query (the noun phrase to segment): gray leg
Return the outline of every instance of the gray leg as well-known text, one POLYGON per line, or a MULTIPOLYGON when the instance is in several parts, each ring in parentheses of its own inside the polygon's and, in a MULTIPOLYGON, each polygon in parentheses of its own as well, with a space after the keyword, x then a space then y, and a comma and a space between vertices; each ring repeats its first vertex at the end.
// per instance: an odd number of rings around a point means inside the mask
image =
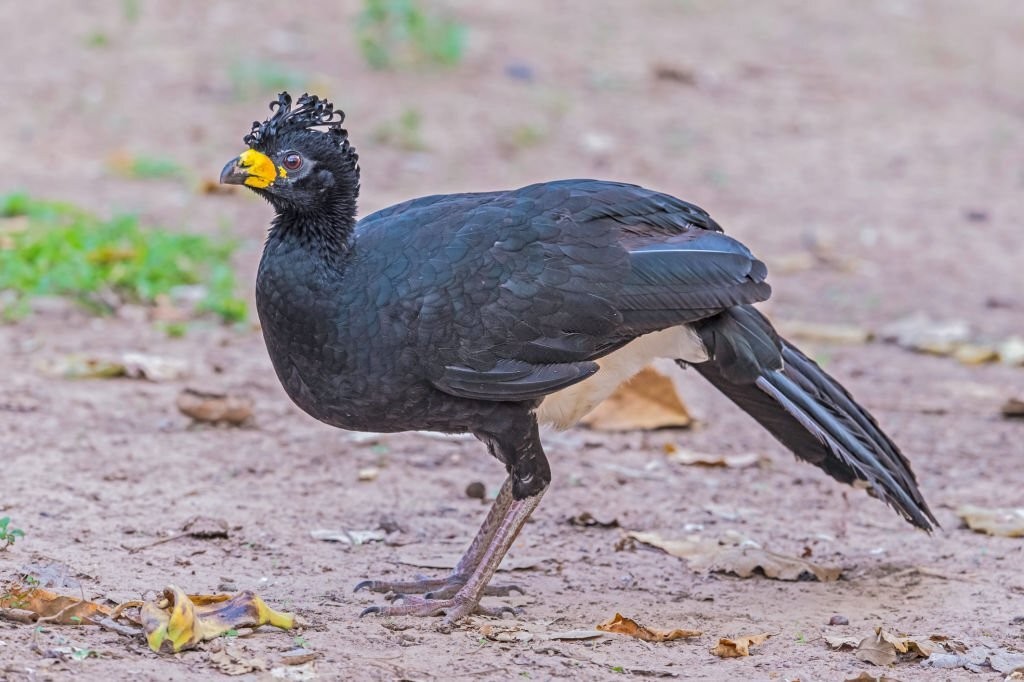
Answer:
MULTIPOLYGON (((475 570, 513 502, 511 478, 505 482, 480 529, 470 545, 449 576, 441 578, 429 578, 422 575, 411 581, 395 581, 367 580, 359 583, 353 591, 367 589, 372 592, 387 593, 393 599, 413 594, 424 594, 426 598, 435 598, 442 599, 452 597, 468 580, 475 570)), ((484 594, 488 596, 506 596, 514 591, 523 594, 523 590, 518 585, 497 585, 486 587, 484 594)))

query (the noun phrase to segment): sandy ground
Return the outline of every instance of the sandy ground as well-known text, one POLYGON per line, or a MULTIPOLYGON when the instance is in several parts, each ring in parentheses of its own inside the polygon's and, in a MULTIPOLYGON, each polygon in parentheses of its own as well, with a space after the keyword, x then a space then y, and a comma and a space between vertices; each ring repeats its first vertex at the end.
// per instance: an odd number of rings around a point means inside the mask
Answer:
MULTIPOLYGON (((869 407, 909 455, 942 528, 930 537, 915 531, 880 504, 796 461, 752 422, 692 376, 683 376, 684 398, 702 422, 697 430, 609 435, 579 429, 546 438, 555 483, 511 554, 530 568, 499 576, 522 584, 528 594, 487 601, 522 607, 521 621, 543 631, 590 628, 619 611, 648 625, 702 629, 701 638, 656 645, 613 636, 589 641, 491 642, 473 624, 443 635, 430 620, 355 618, 380 598, 350 590, 363 577, 402 576, 424 570, 399 562, 460 553, 486 510, 463 490, 476 480, 495 490, 503 474, 478 443, 410 434, 365 439, 318 424, 290 405, 274 377, 257 331, 196 325, 180 340, 130 316, 97 319, 53 304, 18 325, 0 327, 0 509, 28 534, 0 557, 3 577, 41 566, 66 577, 65 591, 121 601, 174 582, 192 592, 253 588, 273 606, 296 611, 311 624, 301 637, 321 656, 311 668, 320 679, 617 679, 627 674, 695 679, 842 680, 866 671, 902 680, 1001 679, 1000 673, 926 669, 912 661, 884 670, 825 647, 824 635, 865 636, 876 626, 914 635, 938 634, 995 651, 1024 650, 1024 542, 978 535, 962 527, 953 511, 960 505, 1024 506, 1024 424, 999 417, 1000 402, 1024 389, 1024 370, 1002 366, 969 367, 879 344, 807 347, 869 407), (773 550, 844 568, 839 582, 785 582, 696 572, 680 559, 622 538, 642 529, 672 537, 737 533, 773 550), (190 361, 191 379, 159 384, 127 379, 72 381, 47 377, 37 365, 68 354, 142 351, 190 361), (234 390, 256 401, 252 425, 239 429, 195 427, 175 409, 174 399, 185 384, 234 390), (716 453, 763 452, 767 463, 749 469, 699 469, 666 462, 666 444, 716 453), (184 539, 130 552, 175 530, 195 514, 226 520, 228 539, 184 539), (719 637, 761 632, 774 635, 748 658, 723 660, 708 653, 719 637), (351 547, 311 540, 311 529, 378 529, 391 529, 386 541, 351 547), (618 520, 619 528, 575 527, 567 519, 583 512, 618 520), (359 482, 358 471, 372 465, 381 471, 374 481, 359 482), (850 625, 827 625, 839 613, 850 625)), ((274 92, 237 93, 236 65, 254 61, 283 65, 343 107, 362 159, 364 212, 419 194, 509 187, 558 177, 591 176, 639 182, 696 201, 769 264, 776 293, 767 309, 775 319, 855 324, 870 329, 915 311, 968 320, 979 336, 997 339, 1022 331, 1024 276, 1024 20, 1014 0, 966 4, 950 1, 763 3, 683 1, 509 3, 493 1, 447 3, 470 31, 464 63, 450 71, 371 72, 354 46, 351 25, 358 3, 142 3, 139 19, 129 22, 120 3, 6 3, 0 7, 4 144, 0 146, 1 188, 74 201, 100 212, 133 211, 160 224, 241 237, 238 270, 248 293, 269 211, 254 196, 206 196, 195 189, 241 149, 240 138, 274 92), (108 159, 119 152, 169 155, 194 172, 188 181, 131 181, 108 172, 108 159), (421 113, 424 151, 407 151, 373 134, 410 108, 421 113), (97 31, 109 37, 105 47, 87 45, 97 31)), ((114 633, 91 628, 33 628, 0 622, 0 679, 175 680, 217 677, 204 650, 165 658, 114 633), (60 662, 38 652, 58 645, 92 649, 100 657, 60 662)), ((263 630, 236 643, 273 666, 296 645, 292 634, 263 630)))

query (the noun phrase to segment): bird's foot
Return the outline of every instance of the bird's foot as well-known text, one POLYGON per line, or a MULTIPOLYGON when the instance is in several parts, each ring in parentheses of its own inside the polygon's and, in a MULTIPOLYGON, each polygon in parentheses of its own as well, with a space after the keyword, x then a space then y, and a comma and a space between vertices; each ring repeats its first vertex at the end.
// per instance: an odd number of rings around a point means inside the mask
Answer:
POLYGON ((401 603, 390 606, 371 606, 361 612, 360 617, 372 614, 388 617, 395 616, 415 616, 424 617, 444 615, 444 625, 451 625, 463 618, 472 614, 477 614, 499 618, 505 613, 516 614, 517 610, 508 606, 493 608, 481 606, 478 598, 475 599, 459 590, 451 598, 443 599, 401 595, 397 598, 401 603))
MULTIPOLYGON (((391 581, 365 580, 356 585, 354 592, 366 589, 372 592, 385 593, 389 600, 396 600, 408 595, 422 594, 426 599, 443 600, 453 598, 468 580, 468 576, 454 573, 444 578, 431 578, 418 574, 413 581, 391 581)), ((511 584, 509 585, 489 585, 484 588, 483 596, 508 596, 513 592, 526 593, 519 585, 511 584)))

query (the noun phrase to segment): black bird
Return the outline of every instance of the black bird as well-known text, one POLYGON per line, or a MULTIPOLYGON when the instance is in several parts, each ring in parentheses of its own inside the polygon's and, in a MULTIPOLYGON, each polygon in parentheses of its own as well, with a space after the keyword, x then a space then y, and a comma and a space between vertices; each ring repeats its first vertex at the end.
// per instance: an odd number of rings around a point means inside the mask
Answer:
POLYGON ((474 434, 505 467, 509 476, 478 534, 450 577, 406 582, 366 581, 356 588, 403 594, 403 603, 364 611, 388 615, 445 615, 449 623, 477 610, 484 594, 505 594, 509 588, 487 587, 493 573, 548 486, 552 474, 538 435, 538 422, 569 427, 655 357, 667 357, 696 370, 796 454, 843 483, 861 482, 915 526, 929 531, 935 521, 919 491, 908 460, 842 386, 788 341, 751 305, 769 298, 766 267, 698 206, 636 185, 585 179, 540 183, 514 190, 421 197, 393 206, 356 221, 359 174, 358 157, 343 126, 344 114, 319 97, 303 95, 293 107, 290 95, 281 93, 265 123, 255 122, 244 141, 250 148, 224 167, 220 181, 245 185, 269 201, 275 210, 258 273, 255 298, 267 348, 280 381, 295 403, 314 418, 343 429, 383 432, 422 430, 474 434))

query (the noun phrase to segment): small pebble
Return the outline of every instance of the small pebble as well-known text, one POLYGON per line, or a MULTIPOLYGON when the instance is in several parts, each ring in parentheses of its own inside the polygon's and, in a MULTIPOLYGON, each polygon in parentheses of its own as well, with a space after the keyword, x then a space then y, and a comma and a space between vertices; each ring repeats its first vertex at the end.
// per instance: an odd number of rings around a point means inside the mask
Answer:
POLYGON ((1024 615, 1019 615, 1012 618, 1010 622, 1013 625, 1024 625, 1024 615))
POLYGON ((849 625, 849 619, 845 616, 836 614, 832 616, 829 621, 828 625, 832 626, 849 625))
POLYGON ((486 488, 483 482, 475 481, 466 486, 465 494, 470 498, 483 500, 485 499, 486 493, 486 488))

